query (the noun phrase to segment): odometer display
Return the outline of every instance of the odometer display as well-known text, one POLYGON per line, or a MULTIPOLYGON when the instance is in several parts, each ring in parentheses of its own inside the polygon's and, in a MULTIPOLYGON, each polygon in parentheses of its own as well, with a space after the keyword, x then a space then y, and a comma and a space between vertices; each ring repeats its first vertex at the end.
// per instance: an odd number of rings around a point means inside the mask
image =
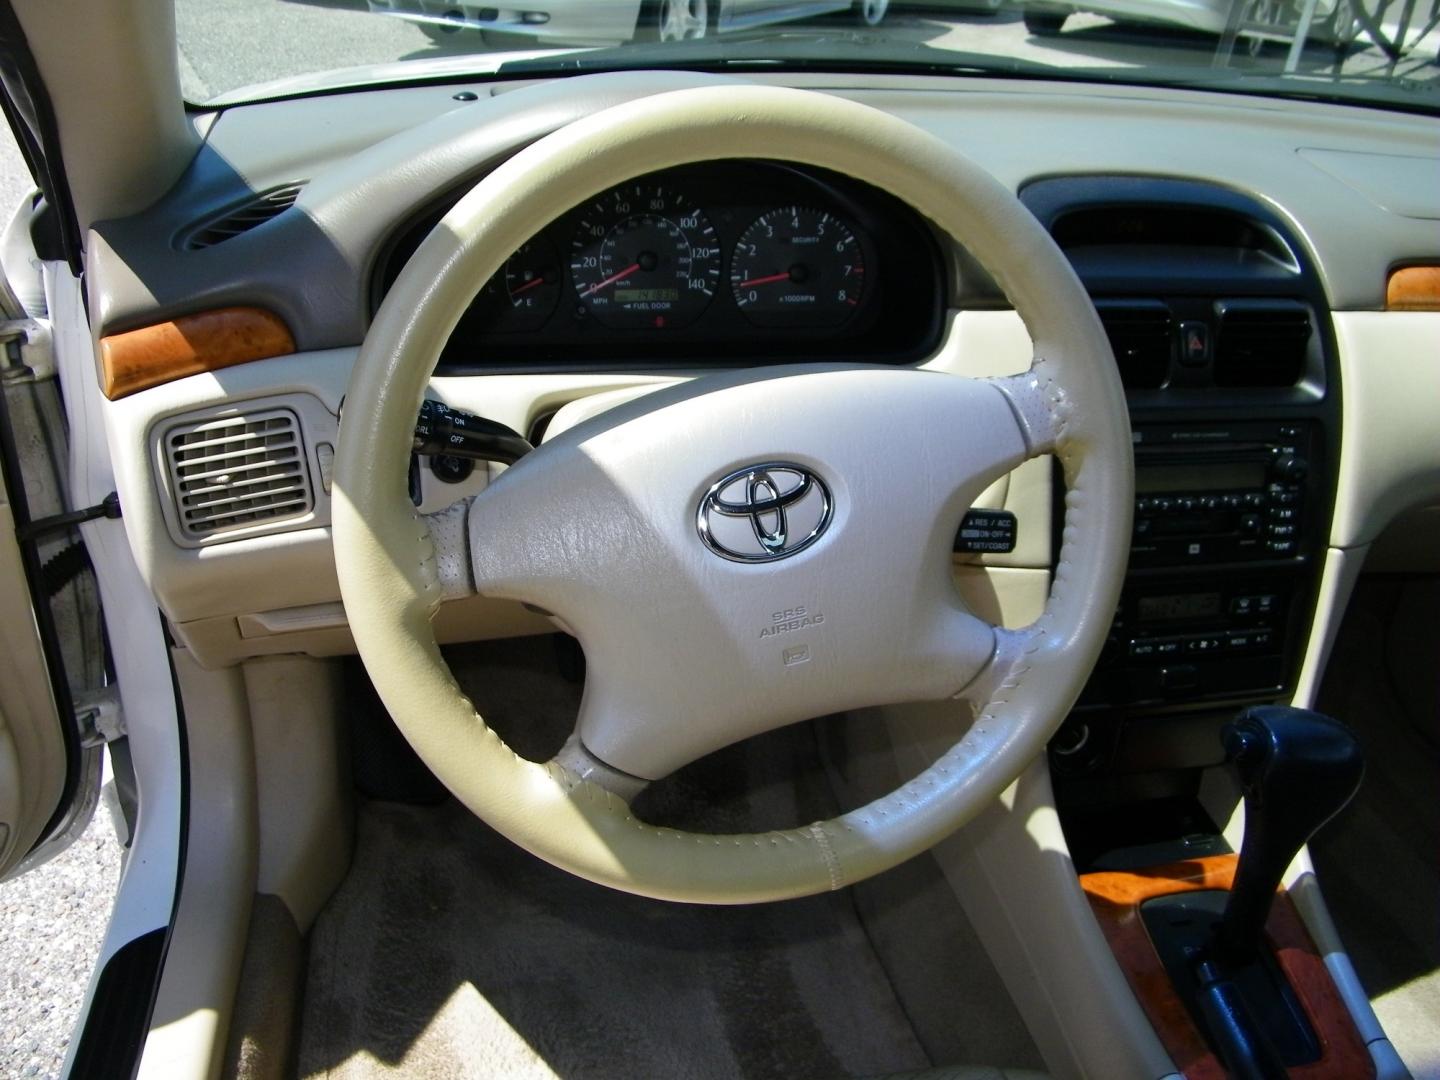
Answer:
POLYGON ((836 327, 847 321, 860 302, 865 282, 865 259, 853 231, 835 216, 814 208, 790 206, 771 210, 753 222, 740 237, 731 262, 730 283, 736 304, 751 323, 761 326, 836 327))
POLYGON ((591 317, 607 327, 665 329, 688 325, 704 312, 715 295, 720 275, 720 251, 713 227, 703 212, 680 192, 654 184, 632 183, 615 189, 601 197, 582 215, 573 238, 570 267, 579 318, 591 317))

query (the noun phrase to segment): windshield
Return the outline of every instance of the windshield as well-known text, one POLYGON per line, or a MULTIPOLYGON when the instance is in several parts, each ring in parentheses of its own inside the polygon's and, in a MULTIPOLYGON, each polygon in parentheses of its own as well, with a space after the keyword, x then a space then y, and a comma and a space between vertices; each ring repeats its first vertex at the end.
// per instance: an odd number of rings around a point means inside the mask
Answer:
POLYGON ((383 82, 669 67, 703 70, 887 71, 1176 85, 1434 111, 1437 105, 1440 0, 958 0, 911 4, 874 0, 522 0, 524 9, 447 0, 176 0, 181 85, 191 103, 213 104, 383 82))

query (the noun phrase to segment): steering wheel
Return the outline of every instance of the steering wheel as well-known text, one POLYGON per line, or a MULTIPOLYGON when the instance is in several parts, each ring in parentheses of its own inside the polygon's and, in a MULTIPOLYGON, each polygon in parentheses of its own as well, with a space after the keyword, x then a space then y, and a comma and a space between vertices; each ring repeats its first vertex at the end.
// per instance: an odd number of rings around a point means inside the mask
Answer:
POLYGON ((769 901, 844 887, 926 850, 975 815, 1037 756, 1074 701, 1102 646, 1118 596, 1129 537, 1133 484, 1127 411, 1109 345, 1086 293, 1049 236, 1010 191, 931 135, 869 107, 810 91, 742 85, 678 90, 607 109, 541 138, 489 174, 453 207, 407 263, 376 316, 353 369, 336 459, 333 543, 344 604, 360 655, 387 709, 426 765, 480 818, 537 856, 592 881, 656 898, 717 904, 769 901), (836 170, 892 192, 960 242, 992 273, 1030 329, 1036 357, 1025 375, 982 380, 911 368, 794 366, 713 376, 648 396, 572 428, 519 461, 474 499, 426 519, 407 499, 406 463, 416 411, 443 344, 478 288, 535 232, 567 210, 630 178, 682 163, 757 155, 836 170), (628 802, 643 785, 720 746, 803 719, 883 703, 950 699, 975 715, 963 737, 925 772, 869 806, 800 828, 752 835, 707 835, 654 827, 635 818, 628 802), (554 613, 581 641, 588 674, 575 734, 552 762, 522 760, 484 723, 441 659, 430 620, 442 598, 473 593, 525 601, 554 613), (966 509, 993 479, 1046 452, 1061 461, 1067 490, 1061 550, 1043 617, 1020 631, 994 627, 966 610, 951 580, 951 543, 966 509))

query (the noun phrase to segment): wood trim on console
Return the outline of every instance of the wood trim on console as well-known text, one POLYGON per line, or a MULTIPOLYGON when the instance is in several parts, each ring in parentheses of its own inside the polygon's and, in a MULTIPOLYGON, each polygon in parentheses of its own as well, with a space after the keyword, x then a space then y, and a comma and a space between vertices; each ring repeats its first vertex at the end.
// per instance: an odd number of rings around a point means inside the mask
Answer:
MULTIPOLYGON (((1079 881, 1104 934, 1130 984, 1177 1069, 1189 1080, 1225 1080, 1226 1070, 1207 1045, 1176 992, 1149 937, 1140 913, 1140 904, 1157 897, 1182 892, 1230 889, 1237 856, 1219 855, 1129 872, 1099 872, 1081 875, 1079 881)), ((1322 1057, 1318 1062, 1289 1069, 1290 1076, 1304 1080, 1345 1080, 1375 1076, 1372 1059, 1314 943, 1288 895, 1281 891, 1271 909, 1266 931, 1282 969, 1293 986, 1322 1044, 1322 1057)))
POLYGON ((230 307, 183 316, 166 322, 100 338, 99 349, 102 392, 113 400, 178 378, 295 352, 295 343, 287 326, 278 316, 257 307, 230 307))
POLYGON ((1387 281, 1386 300, 1386 310, 1397 311, 1440 311, 1440 266, 1402 267, 1391 272, 1387 281))

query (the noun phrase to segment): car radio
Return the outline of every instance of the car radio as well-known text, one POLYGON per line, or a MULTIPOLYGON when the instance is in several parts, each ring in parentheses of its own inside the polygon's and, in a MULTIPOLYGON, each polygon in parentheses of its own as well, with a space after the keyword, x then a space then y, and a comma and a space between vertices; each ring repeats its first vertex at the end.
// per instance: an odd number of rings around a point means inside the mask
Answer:
POLYGON ((1315 433, 1307 423, 1250 422, 1212 426, 1150 425, 1134 429, 1135 500, 1130 567, 1178 566, 1292 558, 1299 553, 1305 489, 1315 433))
POLYGON ((1136 424, 1133 434, 1136 490, 1129 570, 1107 645, 1078 705, 1082 707, 1141 707, 1272 694, 1285 685, 1293 619, 1298 618, 1310 589, 1308 562, 1315 538, 1307 533, 1307 502, 1319 483, 1312 467, 1323 461, 1320 426, 1310 420, 1136 424))

